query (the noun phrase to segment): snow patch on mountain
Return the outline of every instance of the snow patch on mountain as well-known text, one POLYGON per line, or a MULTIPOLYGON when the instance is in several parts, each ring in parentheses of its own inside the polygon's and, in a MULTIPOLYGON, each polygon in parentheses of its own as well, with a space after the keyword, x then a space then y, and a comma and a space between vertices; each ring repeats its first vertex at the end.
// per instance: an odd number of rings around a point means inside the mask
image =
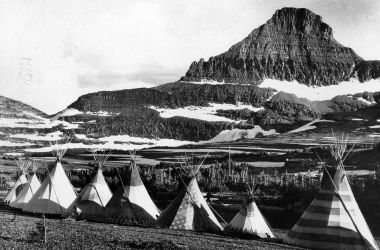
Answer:
POLYGON ((196 84, 201 84, 199 85, 203 84, 216 85, 226 85, 224 84, 233 85, 251 85, 249 84, 233 83, 229 83, 229 82, 227 83, 223 81, 224 82, 221 82, 209 79, 202 79, 199 81, 180 81, 182 82, 196 84))
POLYGON ((45 135, 42 135, 38 133, 30 134, 13 134, 8 137, 12 138, 16 138, 29 140, 36 141, 56 141, 62 139, 62 137, 63 133, 61 131, 57 131, 55 132, 49 133, 45 135))
POLYGON ((227 104, 209 103, 209 106, 205 107, 197 106, 189 106, 181 108, 172 109, 155 107, 156 106, 150 106, 148 107, 159 112, 162 118, 169 118, 179 116, 194 119, 202 120, 212 122, 229 122, 238 123, 241 121, 236 121, 228 118, 216 115, 217 110, 235 110, 248 109, 255 112, 265 109, 262 107, 257 108, 252 106, 240 103, 236 104, 237 105, 231 104, 227 104))
POLYGON ((79 114, 83 114, 83 112, 73 108, 68 108, 58 113, 54 116, 51 118, 49 119, 53 121, 56 120, 61 117, 74 116, 79 114))
POLYGON ((214 142, 221 142, 236 141, 242 139, 251 139, 256 138, 257 134, 261 134, 264 136, 275 135, 276 133, 277 135, 276 130, 272 129, 268 131, 264 130, 259 126, 254 126, 254 128, 250 129, 240 129, 224 130, 220 132, 217 136, 208 141, 206 141, 207 143, 214 142))
MULTIPOLYGON (((78 134, 75 136, 79 139, 86 141, 91 141, 94 143, 90 144, 81 142, 79 143, 68 143, 59 145, 60 148, 71 149, 98 149, 121 150, 137 150, 154 147, 176 147, 188 144, 194 144, 195 142, 170 139, 153 139, 138 137, 134 137, 127 135, 119 135, 99 138, 95 139, 93 138, 89 138, 85 135, 81 134, 78 134)), ((57 145, 52 145, 47 147, 25 149, 25 151, 30 152, 48 152, 53 150, 57 145)))
POLYGON ((331 120, 327 120, 315 119, 317 120, 313 120, 313 121, 306 124, 298 128, 287 132, 288 133, 294 133, 301 132, 314 129, 317 128, 314 124, 322 122, 336 122, 331 120))
POLYGON ((14 142, 2 140, 0 140, 0 147, 21 147, 30 146, 34 145, 34 144, 27 142, 18 143, 20 142, 14 142))
POLYGON ((372 102, 367 100, 362 97, 358 97, 360 98, 357 98, 357 100, 363 102, 368 105, 373 105, 377 104, 376 101, 372 101, 372 102))
POLYGON ((376 129, 380 128, 380 125, 372 125, 374 126, 370 126, 368 127, 372 129, 376 129))
POLYGON ((79 127, 79 125, 78 124, 74 124, 64 121, 57 120, 53 121, 40 117, 32 119, 18 118, 2 118, 0 121, 0 127, 13 128, 29 128, 40 129, 51 128, 57 126, 62 125, 64 129, 75 129, 79 127))
POLYGON ((362 83, 358 80, 353 78, 348 81, 342 82, 338 85, 320 86, 308 86, 304 84, 301 84, 296 81, 290 81, 292 82, 269 79, 265 79, 264 82, 259 85, 259 87, 264 88, 273 88, 279 91, 281 91, 294 94, 299 97, 303 98, 307 98, 308 100, 315 101, 329 100, 339 95, 343 95, 354 94, 368 91, 369 92, 373 92, 380 91, 380 79, 373 79, 369 81, 362 83))
POLYGON ((32 119, 42 120, 46 120, 47 119, 31 112, 25 111, 23 111, 22 114, 26 117, 32 119))
POLYGON ((121 113, 116 113, 105 111, 100 110, 95 112, 88 111, 84 113, 88 115, 101 116, 116 116, 120 114, 121 113))
POLYGON ((95 112, 87 111, 88 112, 83 112, 73 108, 68 108, 58 113, 49 120, 54 121, 61 117, 65 117, 79 115, 83 114, 95 116, 103 116, 101 117, 110 116, 116 116, 120 114, 121 113, 114 113, 100 110, 95 112))

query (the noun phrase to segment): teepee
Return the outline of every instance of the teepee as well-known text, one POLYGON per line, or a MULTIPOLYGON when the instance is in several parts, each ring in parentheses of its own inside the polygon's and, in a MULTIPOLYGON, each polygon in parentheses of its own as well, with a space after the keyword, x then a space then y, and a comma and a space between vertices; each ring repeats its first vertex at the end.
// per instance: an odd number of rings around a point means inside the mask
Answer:
POLYGON ((16 160, 17 166, 19 169, 18 174, 20 174, 18 178, 12 187, 3 198, 3 202, 6 204, 9 204, 13 202, 21 192, 23 188, 28 181, 26 177, 26 174, 31 163, 31 159, 20 158, 16 160))
POLYGON ((103 218, 104 222, 123 224, 153 225, 160 212, 153 202, 146 189, 142 181, 137 168, 134 157, 134 151, 131 154, 131 163, 128 169, 125 167, 122 171, 117 170, 120 180, 120 184, 104 209, 103 218))
POLYGON ((107 184, 103 175, 102 168, 107 161, 110 155, 103 152, 98 151, 94 151, 93 154, 96 170, 96 174, 90 183, 86 185, 83 189, 79 194, 74 204, 79 214, 84 218, 92 219, 90 217, 102 215, 101 214, 104 208, 113 195, 109 188, 107 184))
POLYGON ((185 166, 181 166, 182 174, 180 174, 180 178, 184 183, 182 176, 191 181, 187 185, 183 183, 185 186, 183 190, 181 190, 177 196, 162 213, 157 222, 158 226, 176 229, 180 229, 200 231, 221 231, 222 227, 208 205, 200 190, 196 177, 203 162, 196 166, 191 166, 186 158, 185 160, 185 166))
POLYGON ((60 144, 56 143, 53 148, 53 153, 56 159, 56 163, 52 170, 48 174, 48 175, 43 182, 40 187, 33 196, 29 202, 24 208, 23 210, 27 212, 47 214, 56 215, 65 215, 69 214, 73 212, 73 208, 72 203, 76 200, 77 196, 76 192, 65 173, 61 163, 61 160, 64 155, 66 151, 60 144))
POLYGON ((261 213, 256 204, 254 198, 254 189, 249 187, 248 193, 248 197, 240 210, 231 221, 223 230, 227 233, 237 235, 252 235, 257 236, 261 238, 275 238, 271 230, 269 225, 261 213))
POLYGON ((26 205, 31 199, 41 185, 41 184, 35 172, 36 172, 37 168, 37 162, 33 160, 32 162, 31 160, 32 175, 29 176, 27 184, 25 186, 17 197, 14 201, 10 203, 10 206, 15 208, 22 209, 26 206, 26 205))
POLYGON ((351 189, 345 172, 343 163, 353 147, 347 151, 348 137, 343 135, 341 138, 335 138, 334 144, 330 145, 330 151, 333 158, 333 164, 329 165, 323 165, 324 169, 320 190, 316 197, 302 215, 298 221, 288 233, 284 241, 289 244, 316 249, 379 249, 361 212, 355 199, 351 189))

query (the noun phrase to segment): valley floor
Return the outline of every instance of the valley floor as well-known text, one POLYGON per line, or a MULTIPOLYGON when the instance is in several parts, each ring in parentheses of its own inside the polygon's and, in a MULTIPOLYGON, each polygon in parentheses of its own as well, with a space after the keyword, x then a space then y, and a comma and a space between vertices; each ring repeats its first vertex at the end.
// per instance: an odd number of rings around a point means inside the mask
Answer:
MULTIPOLYGON (((108 224, 103 224, 68 220, 46 219, 47 243, 44 242, 44 237, 43 220, 39 218, 13 214, 6 211, 0 211, 0 245, 2 249, 298 249, 293 247, 281 244, 261 241, 240 239, 226 236, 207 233, 201 233, 179 230, 147 228, 131 227, 108 224)), ((283 236, 283 231, 278 233, 283 236)))

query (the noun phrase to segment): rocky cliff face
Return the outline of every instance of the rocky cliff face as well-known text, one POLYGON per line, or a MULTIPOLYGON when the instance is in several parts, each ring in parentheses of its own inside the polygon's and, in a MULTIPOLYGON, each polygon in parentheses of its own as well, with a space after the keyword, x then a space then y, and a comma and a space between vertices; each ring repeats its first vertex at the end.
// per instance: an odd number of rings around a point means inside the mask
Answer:
POLYGON ((350 48, 343 46, 334 39, 331 27, 322 21, 321 17, 306 9, 285 8, 276 11, 272 18, 263 25, 252 31, 245 39, 231 47, 226 53, 210 58, 207 62, 203 59, 192 63, 185 76, 180 80, 189 81, 197 81, 204 79, 229 82, 258 84, 267 78, 290 81, 296 80, 301 83, 309 85, 326 85, 337 84, 348 79, 356 74, 362 82, 380 76, 380 61, 367 62, 362 59, 350 48))
POLYGON ((226 103, 235 104, 239 102, 250 104, 255 107, 259 107, 263 105, 267 99, 273 95, 274 90, 267 88, 260 88, 256 86, 240 85, 232 85, 228 84, 222 85, 210 85, 206 84, 202 85, 179 82, 164 84, 152 89, 146 88, 132 89, 116 91, 105 91, 87 94, 80 97, 67 108, 74 108, 83 111, 98 111, 100 110, 112 112, 131 112, 132 107, 147 107, 151 105, 156 106, 170 108, 175 108, 187 106, 208 106, 209 103, 226 103))
POLYGON ((68 108, 74 108, 83 111, 98 111, 100 110, 112 112, 121 112, 126 111, 134 107, 154 105, 155 106, 161 106, 174 108, 176 106, 172 97, 170 94, 155 89, 143 88, 136 89, 131 89, 116 91, 105 91, 87 94, 80 97, 75 102, 68 106, 68 108))

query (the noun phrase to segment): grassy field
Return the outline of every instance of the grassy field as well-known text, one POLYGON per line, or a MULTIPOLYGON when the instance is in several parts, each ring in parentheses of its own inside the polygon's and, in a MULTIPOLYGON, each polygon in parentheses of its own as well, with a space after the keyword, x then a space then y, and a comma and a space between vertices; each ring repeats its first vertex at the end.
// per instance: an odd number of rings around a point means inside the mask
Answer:
MULTIPOLYGON (((93 223, 82 221, 76 221, 69 219, 64 220, 50 219, 46 219, 46 227, 43 224, 43 219, 39 218, 13 214, 6 211, 0 211, 0 245, 2 249, 169 249, 279 249, 298 249, 293 247, 282 244, 263 241, 241 239, 227 236, 207 233, 202 233, 180 230, 148 228, 131 227, 108 224, 93 223), (46 244, 45 241, 45 228, 46 228, 46 244)), ((275 231, 281 238, 284 234, 284 231, 275 231)))

